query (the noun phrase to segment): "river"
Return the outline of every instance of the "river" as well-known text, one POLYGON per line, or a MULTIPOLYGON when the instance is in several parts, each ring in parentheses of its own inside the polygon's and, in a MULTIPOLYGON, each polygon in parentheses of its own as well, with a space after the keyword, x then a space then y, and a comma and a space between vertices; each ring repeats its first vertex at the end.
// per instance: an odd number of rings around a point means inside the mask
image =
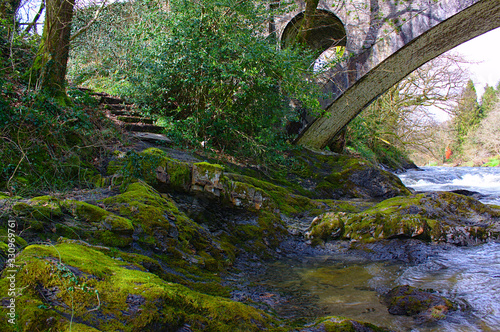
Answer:
MULTIPOLYGON (((330 315, 343 316, 387 327, 395 331, 435 332, 440 331, 500 331, 500 243, 488 243, 472 247, 457 247, 449 245, 435 245, 421 244, 419 250, 425 250, 427 258, 417 264, 397 261, 374 261, 358 255, 339 251, 338 253, 280 260, 269 264, 265 273, 252 281, 254 284, 281 295, 285 300, 276 302, 273 306, 277 313, 284 317, 309 319, 330 315), (424 289, 433 289, 457 303, 462 310, 451 313, 446 319, 424 324, 410 317, 389 315, 385 305, 381 303, 381 294, 396 286, 405 284, 424 289)), ((415 170, 399 175, 404 183, 417 191, 454 190, 467 190, 475 193, 478 198, 485 203, 500 205, 500 168, 460 168, 426 167, 419 171, 415 170)))
POLYGON ((411 170, 398 175, 405 185, 418 191, 440 191, 467 190, 479 193, 478 199, 484 203, 500 205, 500 167, 423 167, 419 170, 411 170))

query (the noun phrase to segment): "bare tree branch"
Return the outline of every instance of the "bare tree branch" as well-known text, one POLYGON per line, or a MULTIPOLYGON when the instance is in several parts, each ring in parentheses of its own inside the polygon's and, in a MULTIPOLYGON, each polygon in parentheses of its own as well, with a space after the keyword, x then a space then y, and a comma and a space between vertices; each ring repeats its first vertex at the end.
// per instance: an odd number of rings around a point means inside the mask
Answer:
POLYGON ((33 27, 35 27, 42 13, 45 8, 45 0, 42 0, 39 9, 32 22, 28 24, 28 25, 24 31, 23 34, 23 36, 29 33, 33 27))

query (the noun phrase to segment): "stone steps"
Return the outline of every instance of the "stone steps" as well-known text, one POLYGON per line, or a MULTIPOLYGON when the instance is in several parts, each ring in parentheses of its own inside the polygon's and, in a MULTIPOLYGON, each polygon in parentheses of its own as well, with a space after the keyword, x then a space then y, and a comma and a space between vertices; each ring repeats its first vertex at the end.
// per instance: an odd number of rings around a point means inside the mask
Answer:
POLYGON ((152 125, 154 124, 154 120, 150 118, 141 117, 139 116, 122 115, 116 117, 118 121, 120 121, 129 124, 135 124, 133 123, 142 124, 148 124, 152 125))
POLYGON ((136 105, 126 103, 120 98, 103 93, 93 92, 89 89, 81 88, 81 90, 89 92, 90 94, 99 98, 100 108, 109 119, 125 130, 131 133, 131 136, 142 141, 146 141, 151 143, 164 144, 170 144, 172 141, 164 135, 162 133, 165 128, 154 124, 155 120, 151 118, 143 116, 140 111, 133 107, 136 105))

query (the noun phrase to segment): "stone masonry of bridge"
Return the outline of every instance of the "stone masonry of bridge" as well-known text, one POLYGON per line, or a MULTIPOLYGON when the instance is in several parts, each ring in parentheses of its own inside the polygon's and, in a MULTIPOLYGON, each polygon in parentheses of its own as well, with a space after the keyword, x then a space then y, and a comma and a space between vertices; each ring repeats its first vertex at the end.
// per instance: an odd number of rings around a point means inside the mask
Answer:
MULTIPOLYGON (((320 54, 332 45, 346 46, 345 60, 323 76, 323 84, 333 92, 333 98, 325 103, 326 115, 316 120, 303 131, 297 143, 314 148, 323 148, 357 115, 377 97, 414 70, 433 58, 458 45, 483 33, 500 26, 500 0, 328 0, 319 2, 316 21, 318 25, 313 31, 308 45, 320 54), (397 71, 397 75, 365 75, 375 68, 385 71, 397 71), (389 62, 389 66, 383 66, 384 62, 395 57, 396 61, 389 62)), ((304 12, 306 2, 296 0, 296 5, 293 11, 275 17, 272 27, 280 38, 282 45, 286 46, 288 40, 293 38, 304 12)))

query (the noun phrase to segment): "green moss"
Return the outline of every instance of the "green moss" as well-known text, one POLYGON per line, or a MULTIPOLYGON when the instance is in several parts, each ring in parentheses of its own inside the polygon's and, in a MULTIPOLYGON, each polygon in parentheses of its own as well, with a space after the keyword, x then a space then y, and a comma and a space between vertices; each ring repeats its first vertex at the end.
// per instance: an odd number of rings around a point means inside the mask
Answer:
POLYGON ((296 194, 284 187, 278 186, 266 181, 260 180, 247 176, 235 174, 231 174, 227 176, 232 180, 233 186, 231 192, 234 197, 254 197, 256 192, 262 197, 262 202, 261 207, 266 210, 275 212, 277 208, 279 212, 288 216, 292 216, 297 214, 306 212, 314 216, 329 210, 342 211, 340 210, 355 211, 359 211, 354 205, 348 202, 343 202, 331 200, 314 200, 304 196, 296 194))
POLYGON ((315 218, 311 224, 310 229, 308 236, 313 240, 313 244, 320 244, 320 241, 327 241, 341 238, 344 234, 344 224, 343 217, 346 215, 343 213, 326 213, 319 217, 315 218))
POLYGON ((125 161, 121 159, 114 159, 109 161, 106 171, 106 175, 110 176, 115 174, 119 173, 124 166, 125 165, 125 161))
MULTIPOLYGON (((64 243, 54 247, 36 246, 28 246, 17 259, 21 267, 16 274, 17 289, 23 290, 17 299, 23 306, 23 310, 19 311, 18 321, 25 331, 34 331, 45 326, 50 317, 56 317, 53 328, 57 330, 67 329, 69 318, 78 321, 84 332, 87 325, 103 331, 127 331, 154 330, 157 326, 174 331, 187 324, 194 330, 231 331, 256 331, 275 326, 274 321, 264 313, 253 308, 224 298, 206 295, 191 290, 181 285, 165 281, 150 273, 134 268, 128 263, 117 261, 92 248, 74 244, 64 243), (48 296, 41 297, 40 292, 45 292, 48 296)), ((6 293, 7 281, 5 273, 0 281, 0 290, 6 293)), ((3 331, 7 328, 5 320, 1 320, 0 327, 3 331)))
POLYGON ((48 221, 62 217, 63 213, 62 214, 60 203, 58 199, 54 197, 50 196, 42 196, 33 198, 26 203, 22 202, 15 203, 12 210, 15 214, 32 219, 35 219, 41 221, 48 221))
POLYGON ((499 218, 498 211, 495 207, 485 205, 472 198, 445 192, 421 194, 406 197, 397 197, 385 200, 362 212, 353 214, 335 213, 326 214, 317 222, 313 222, 310 227, 309 235, 315 244, 332 239, 331 233, 338 229, 340 220, 344 223, 343 239, 370 241, 398 237, 412 237, 424 240, 443 241, 465 241, 468 237, 472 239, 483 240, 500 236, 494 229, 495 220, 499 218), (465 236, 465 239, 458 239, 465 236))
POLYGON ((2 241, 4 240, 0 241, 0 252, 3 256, 7 256, 8 250, 9 247, 8 247, 7 243, 6 243, 2 241))
POLYGON ((321 331, 330 332, 353 332, 362 330, 368 332, 386 332, 390 331, 390 330, 376 326, 370 323, 361 322, 348 319, 344 317, 334 316, 329 317, 321 318, 314 326, 321 329, 321 331))
POLYGON ((89 232, 94 231, 96 240, 105 245, 122 247, 127 246, 131 243, 134 230, 133 224, 130 220, 117 215, 111 212, 105 210, 97 206, 84 202, 73 200, 66 200, 61 202, 61 206, 68 210, 79 222, 72 224, 76 227, 81 226, 86 237, 90 236, 89 232))
POLYGON ((142 151, 141 150, 141 155, 146 156, 152 156, 163 157, 167 157, 168 155, 166 152, 158 148, 149 148, 142 151))
POLYGON ((213 164, 206 162, 200 162, 198 163, 194 163, 193 166, 197 168, 199 172, 207 176, 210 176, 210 174, 219 174, 223 172, 225 167, 217 164, 213 164))
POLYGON ((128 163, 129 167, 135 167, 139 170, 131 170, 131 175, 140 172, 142 178, 149 184, 159 188, 184 192, 189 190, 191 188, 192 170, 192 166, 188 163, 179 161, 168 157, 168 154, 162 150, 157 148, 149 148, 140 153, 140 160, 134 164, 128 163))
POLYGON ((213 270, 219 270, 227 265, 227 256, 221 247, 204 228, 193 221, 180 211, 174 201, 166 196, 163 196, 150 186, 142 182, 137 182, 129 185, 124 193, 101 200, 108 210, 113 211, 131 220, 137 229, 136 236, 137 242, 145 249, 165 252, 168 256, 164 259, 170 266, 185 267, 187 261, 195 262, 197 269, 208 267, 213 270))

